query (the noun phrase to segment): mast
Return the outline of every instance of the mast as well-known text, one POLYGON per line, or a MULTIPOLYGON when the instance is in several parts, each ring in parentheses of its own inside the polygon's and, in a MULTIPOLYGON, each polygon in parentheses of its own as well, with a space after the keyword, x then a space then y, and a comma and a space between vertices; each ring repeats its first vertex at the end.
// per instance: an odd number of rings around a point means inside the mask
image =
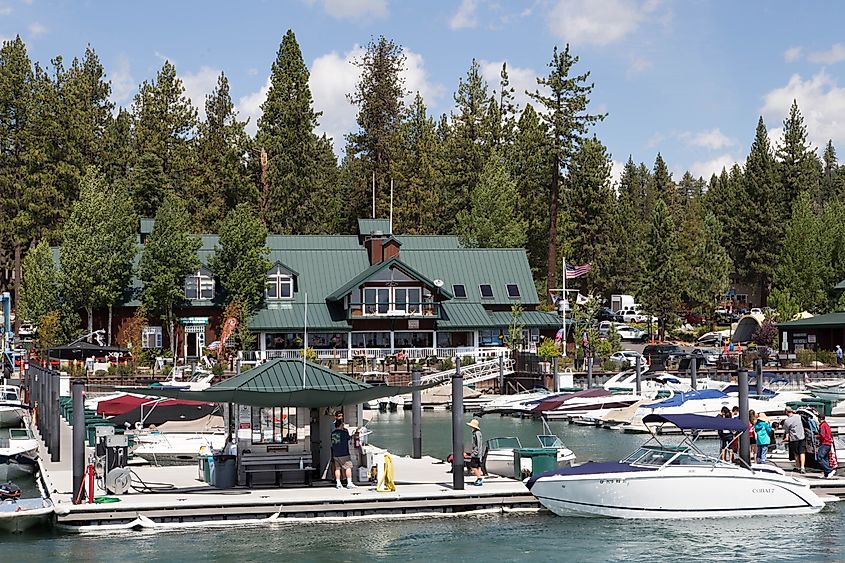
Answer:
POLYGON ((563 347, 562 356, 566 357, 567 353, 566 322, 566 310, 565 310, 567 302, 566 289, 566 259, 564 255, 563 259, 562 285, 563 290, 562 293, 562 298, 563 340, 563 347))
POLYGON ((304 390, 306 383, 306 353, 308 348, 307 333, 307 292, 304 294, 305 298, 304 321, 304 340, 302 354, 302 386, 304 390))
POLYGON ((391 177, 390 188, 390 201, 389 220, 389 224, 390 234, 393 234, 393 211, 394 189, 394 185, 393 180, 391 177))
POLYGON ((375 173, 373 170, 372 177, 372 218, 375 219, 376 217, 376 188, 375 177, 375 173))

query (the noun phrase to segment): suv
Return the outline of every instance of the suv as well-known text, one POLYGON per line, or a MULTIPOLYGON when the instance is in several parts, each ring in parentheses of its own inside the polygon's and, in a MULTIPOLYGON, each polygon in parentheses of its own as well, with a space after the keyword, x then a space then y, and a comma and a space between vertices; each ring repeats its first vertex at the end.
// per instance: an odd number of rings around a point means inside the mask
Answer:
POLYGON ((644 347, 642 354, 646 359, 653 369, 666 369, 667 364, 673 363, 677 361, 679 357, 684 355, 685 353, 681 347, 676 344, 651 344, 644 347))

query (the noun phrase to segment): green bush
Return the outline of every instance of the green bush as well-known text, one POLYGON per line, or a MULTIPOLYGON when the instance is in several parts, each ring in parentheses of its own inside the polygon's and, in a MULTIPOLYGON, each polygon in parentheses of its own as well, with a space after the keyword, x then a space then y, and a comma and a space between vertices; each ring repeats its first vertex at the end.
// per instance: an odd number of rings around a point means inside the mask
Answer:
POLYGON ((805 349, 801 349, 796 352, 796 358, 799 364, 804 367, 810 367, 815 359, 815 353, 813 350, 805 349))
POLYGON ((108 368, 107 369, 107 373, 109 376, 113 376, 116 374, 116 370, 115 366, 110 364, 108 368))
POLYGON ((472 365, 475 363, 475 359, 471 356, 465 356, 461 358, 461 365, 464 367, 472 365))
POLYGON ((574 365, 574 361, 572 357, 569 356, 565 357, 561 357, 558 364, 560 369, 572 368, 574 365))
POLYGON ((116 369, 116 374, 119 376, 127 376, 132 375, 132 371, 131 367, 127 364, 119 364, 116 369))
POLYGON ((821 350, 816 353, 816 360, 828 366, 832 366, 836 365, 836 359, 835 352, 827 350, 821 350))
POLYGON ((604 360, 601 365, 603 370, 607 372, 616 372, 619 368, 617 364, 613 361, 609 360, 604 360))
POLYGON ((439 365, 438 367, 440 371, 444 371, 453 369, 455 367, 451 358, 445 358, 441 360, 440 359, 439 365))
POLYGON ((543 358, 548 359, 560 356, 560 352, 554 339, 544 337, 537 350, 538 355, 543 358))
POLYGON ((219 377, 224 375, 224 368, 222 364, 218 362, 217 362, 213 364, 212 368, 212 372, 214 375, 219 377))
POLYGON ((169 376, 173 368, 173 364, 165 364, 161 370, 161 374, 164 376, 169 376))

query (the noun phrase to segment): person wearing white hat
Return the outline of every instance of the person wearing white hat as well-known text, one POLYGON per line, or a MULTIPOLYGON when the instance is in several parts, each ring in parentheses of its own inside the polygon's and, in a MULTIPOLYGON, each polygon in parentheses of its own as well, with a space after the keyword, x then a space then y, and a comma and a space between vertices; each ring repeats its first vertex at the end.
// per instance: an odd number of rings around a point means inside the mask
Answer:
POLYGON ((470 460, 469 466, 472 473, 476 476, 476 481, 472 484, 475 486, 483 486, 482 474, 483 440, 482 432, 480 430, 478 419, 473 419, 467 424, 472 430, 472 434, 470 460))
POLYGON ((753 427, 757 445, 756 456, 756 463, 761 464, 765 464, 769 446, 772 442, 773 431, 765 413, 760 413, 754 423, 753 427))

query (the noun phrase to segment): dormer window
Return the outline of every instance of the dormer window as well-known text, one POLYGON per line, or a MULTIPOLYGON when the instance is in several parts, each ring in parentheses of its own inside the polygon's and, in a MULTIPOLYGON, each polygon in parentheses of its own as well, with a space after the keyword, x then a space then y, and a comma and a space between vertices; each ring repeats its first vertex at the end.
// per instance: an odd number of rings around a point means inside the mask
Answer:
POLYGON ((480 290, 480 294, 482 299, 493 299, 493 292, 491 284, 480 284, 479 288, 480 290))
POLYGON ((267 275, 265 291, 265 298, 270 300, 277 299, 292 299, 294 291, 294 282, 293 278, 286 270, 279 266, 275 266, 267 275))
POLYGON ((506 284, 506 288, 509 299, 519 299, 520 295, 519 286, 516 284, 506 284))
POLYGON ((211 272, 204 268, 202 268, 186 277, 184 286, 185 292, 185 298, 189 300, 211 300, 214 298, 215 282, 211 272))

